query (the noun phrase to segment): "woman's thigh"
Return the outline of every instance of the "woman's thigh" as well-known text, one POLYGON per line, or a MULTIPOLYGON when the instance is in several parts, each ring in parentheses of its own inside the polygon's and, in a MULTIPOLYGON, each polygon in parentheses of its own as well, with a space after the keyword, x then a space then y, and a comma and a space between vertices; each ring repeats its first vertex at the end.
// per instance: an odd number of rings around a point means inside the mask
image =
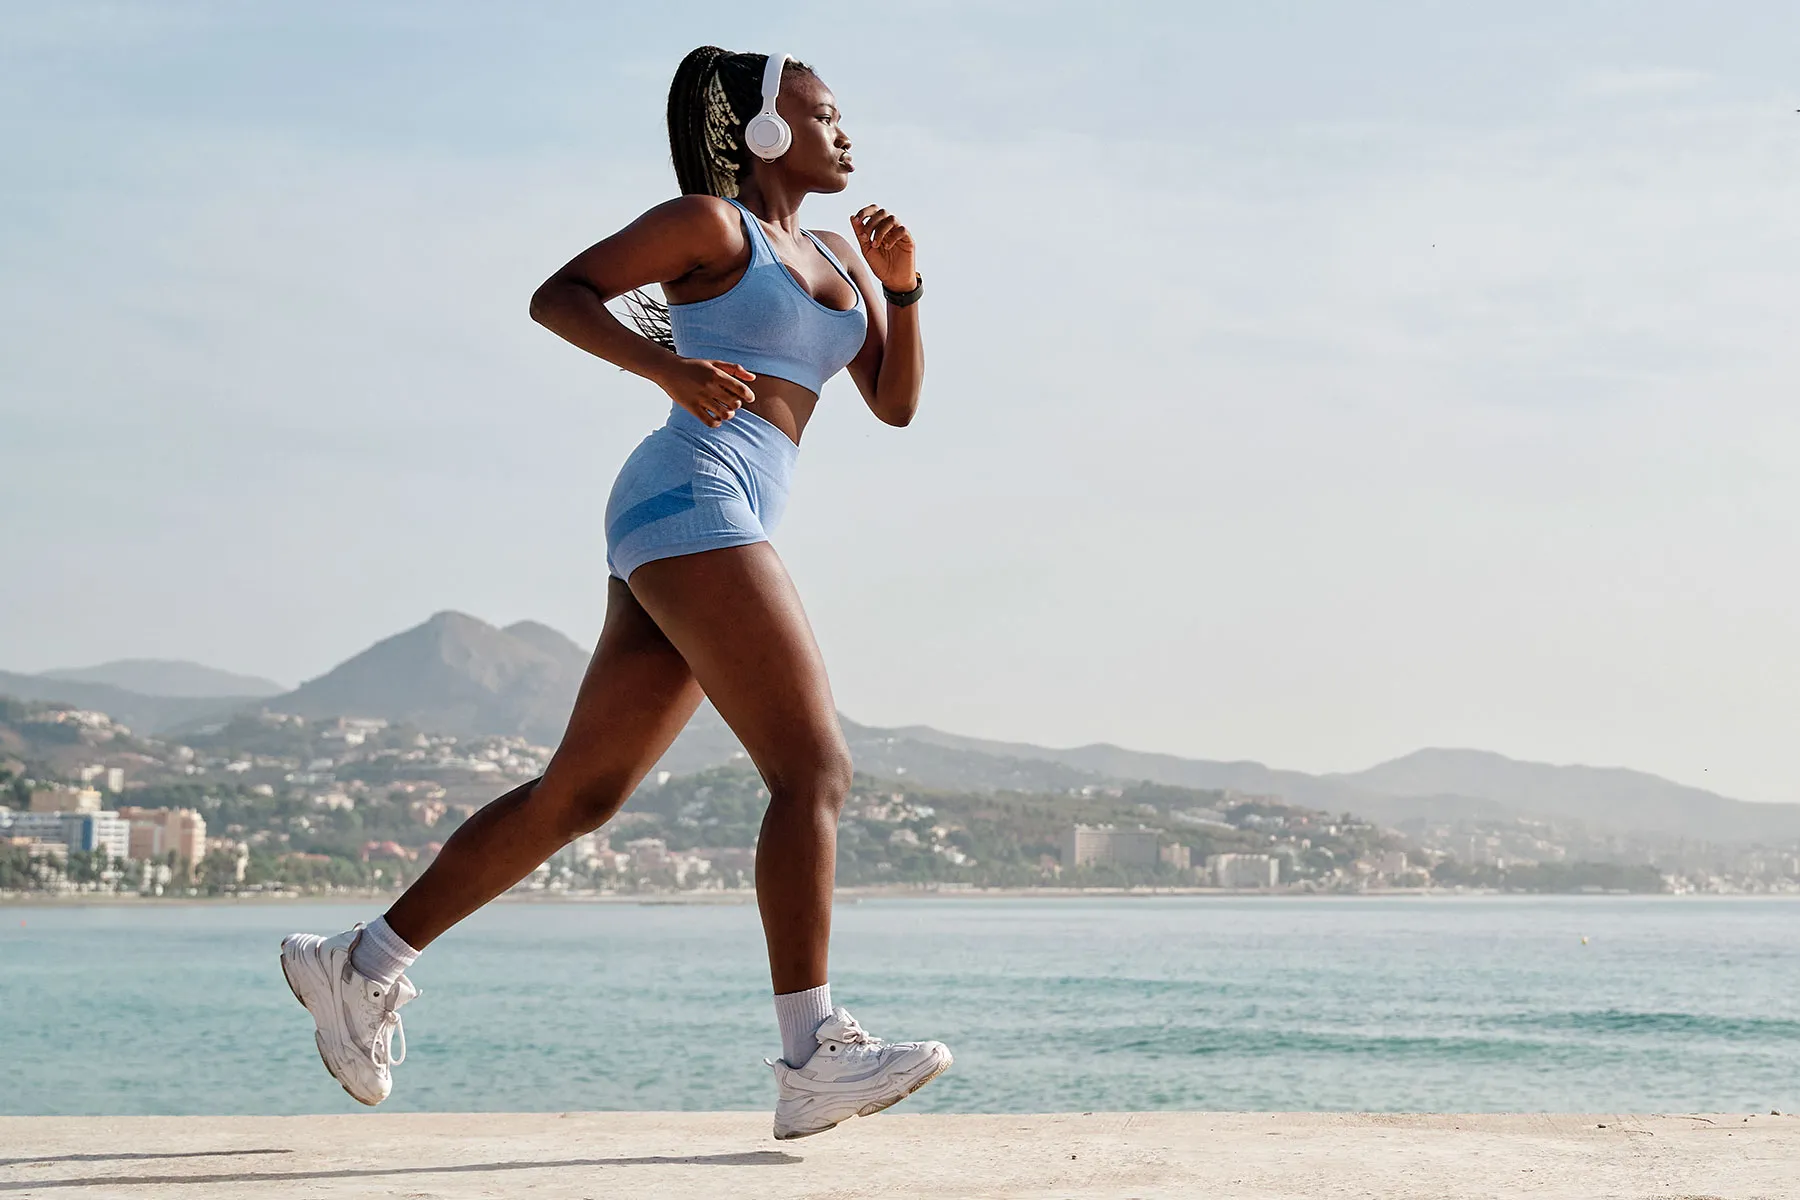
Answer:
POLYGON ((615 796, 620 804, 651 769, 693 715, 704 694, 689 665, 623 582, 609 577, 607 613, 599 642, 579 689, 569 723, 540 786, 550 791, 600 799, 615 796))
POLYGON ((849 758, 820 651, 792 581, 773 547, 767 541, 650 561, 631 573, 630 588, 689 667, 773 790, 808 786, 824 775, 848 784, 849 758))

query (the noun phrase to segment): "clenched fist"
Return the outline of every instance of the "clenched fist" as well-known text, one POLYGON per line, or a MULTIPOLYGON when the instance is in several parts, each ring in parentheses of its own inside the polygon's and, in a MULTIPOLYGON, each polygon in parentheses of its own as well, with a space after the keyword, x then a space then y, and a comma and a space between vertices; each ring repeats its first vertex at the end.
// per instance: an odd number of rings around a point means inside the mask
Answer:
POLYGON ((894 292, 911 292, 917 281, 916 248, 909 230, 892 214, 877 205, 867 205, 852 216, 851 225, 863 257, 881 284, 894 292))
POLYGON ((754 400, 754 393, 746 384, 757 379, 754 374, 738 364, 708 359, 681 358, 656 381, 674 401, 710 427, 717 428, 744 404, 754 400))

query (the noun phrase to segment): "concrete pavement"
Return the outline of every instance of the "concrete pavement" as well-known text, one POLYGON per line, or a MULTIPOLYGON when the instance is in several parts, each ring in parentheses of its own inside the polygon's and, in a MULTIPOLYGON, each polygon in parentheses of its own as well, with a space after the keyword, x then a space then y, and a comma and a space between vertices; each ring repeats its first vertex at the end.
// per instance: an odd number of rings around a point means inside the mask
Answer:
POLYGON ((734 1200, 877 1197, 1118 1200, 1202 1197, 1294 1200, 1345 1197, 1416 1198, 1530 1197, 1539 1200, 1783 1200, 1800 1196, 1800 1118, 1765 1115, 1678 1116, 1263 1114, 878 1115, 796 1143, 773 1142, 767 1113, 369 1114, 306 1117, 0 1118, 0 1200, 112 1197, 152 1200, 255 1198, 458 1200, 479 1197, 734 1200))

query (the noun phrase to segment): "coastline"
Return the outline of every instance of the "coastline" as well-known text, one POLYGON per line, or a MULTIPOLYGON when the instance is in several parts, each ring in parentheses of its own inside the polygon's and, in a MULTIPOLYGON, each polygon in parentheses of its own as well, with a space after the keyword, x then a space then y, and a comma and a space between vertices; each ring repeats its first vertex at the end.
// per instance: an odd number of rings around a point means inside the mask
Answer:
MULTIPOLYGON (((1630 898, 1676 902, 1712 902, 1749 899, 1800 902, 1800 893, 1529 892, 1466 888, 1389 888, 1352 892, 1324 892, 1186 887, 1005 888, 888 886, 839 888, 834 894, 838 903, 868 900, 1107 900, 1126 901, 1184 898, 1202 901, 1210 899, 1317 900, 1346 901, 1405 898, 1429 901, 1480 899, 1542 900, 1546 899, 1607 900, 1630 898)), ((150 896, 133 893, 0 893, 0 909, 107 907, 157 907, 340 904, 390 901, 400 893, 375 889, 304 893, 251 893, 210 896, 150 896)), ((491 904, 581 904, 643 906, 727 906, 755 904, 754 889, 654 893, 546 892, 504 893, 491 904)))

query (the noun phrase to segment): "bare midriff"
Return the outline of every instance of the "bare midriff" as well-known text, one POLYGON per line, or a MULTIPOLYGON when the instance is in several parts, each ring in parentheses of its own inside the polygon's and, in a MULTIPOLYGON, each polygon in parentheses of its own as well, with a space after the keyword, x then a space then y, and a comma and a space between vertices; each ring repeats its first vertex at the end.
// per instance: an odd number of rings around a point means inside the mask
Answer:
POLYGON ((775 426, 798 445, 802 433, 818 402, 817 394, 794 382, 770 376, 760 376, 748 385, 755 395, 755 400, 745 405, 744 409, 775 426))

